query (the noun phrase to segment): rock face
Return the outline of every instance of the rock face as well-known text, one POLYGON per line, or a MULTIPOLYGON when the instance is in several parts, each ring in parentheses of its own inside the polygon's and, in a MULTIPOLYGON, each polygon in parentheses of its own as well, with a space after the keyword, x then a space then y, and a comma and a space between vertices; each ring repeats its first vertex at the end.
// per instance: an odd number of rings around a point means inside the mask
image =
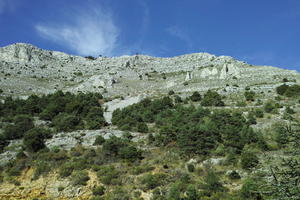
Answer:
POLYGON ((300 79, 297 72, 272 67, 260 66, 253 66, 226 56, 216 56, 206 53, 197 53, 179 56, 171 58, 159 58, 141 55, 114 57, 99 57, 95 59, 84 58, 79 56, 75 56, 53 51, 43 50, 29 44, 19 43, 0 48, 0 84, 3 91, 2 95, 8 95, 25 96, 35 93, 49 93, 59 90, 75 92, 81 91, 100 92, 108 96, 116 95, 129 96, 137 96, 140 94, 146 94, 165 93, 170 90, 181 92, 190 92, 194 90, 204 91, 210 88, 220 89, 227 85, 238 85, 242 88, 249 85, 255 85, 266 87, 281 82, 284 77, 291 79, 300 79), (187 88, 184 82, 189 82, 187 88))

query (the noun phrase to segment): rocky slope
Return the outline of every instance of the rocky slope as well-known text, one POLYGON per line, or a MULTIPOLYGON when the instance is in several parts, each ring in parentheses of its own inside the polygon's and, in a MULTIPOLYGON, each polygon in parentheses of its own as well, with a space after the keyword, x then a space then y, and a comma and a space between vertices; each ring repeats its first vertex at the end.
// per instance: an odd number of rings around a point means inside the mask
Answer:
POLYGON ((100 57, 93 59, 70 55, 60 52, 43 50, 29 44, 19 43, 0 48, 0 83, 3 94, 22 95, 26 96, 33 93, 49 93, 59 89, 72 92, 83 91, 89 91, 105 93, 108 96, 114 95, 131 96, 136 96, 142 93, 147 94, 154 94, 165 93, 170 90, 181 92, 190 92, 195 90, 204 91, 211 87, 220 90, 225 88, 228 92, 234 92, 246 86, 253 86, 256 90, 272 88, 285 77, 298 80, 300 76, 296 71, 291 71, 273 67, 263 66, 253 66, 226 56, 222 56, 218 57, 207 53, 198 53, 179 56, 171 58, 159 58, 142 55, 126 56, 107 58, 109 57, 100 57))

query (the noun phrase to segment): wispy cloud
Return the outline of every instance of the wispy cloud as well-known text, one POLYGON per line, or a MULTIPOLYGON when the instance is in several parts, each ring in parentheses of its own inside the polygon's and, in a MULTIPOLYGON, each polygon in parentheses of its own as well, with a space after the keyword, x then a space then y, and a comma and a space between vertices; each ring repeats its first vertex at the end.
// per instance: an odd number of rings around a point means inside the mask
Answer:
POLYGON ((112 12, 105 10, 105 11, 99 6, 92 6, 94 7, 81 8, 79 12, 77 9, 75 13, 69 13, 72 19, 61 19, 61 22, 45 22, 37 24, 35 28, 40 35, 44 38, 50 40, 54 42, 62 45, 68 48, 76 53, 80 55, 92 55, 96 56, 100 54, 107 55, 112 55, 117 46, 117 39, 119 34, 119 30, 114 23, 113 19, 112 12))
POLYGON ((177 26, 171 26, 167 28, 166 31, 173 36, 176 37, 185 42, 189 49, 191 49, 193 47, 193 43, 189 36, 187 32, 183 29, 177 26))

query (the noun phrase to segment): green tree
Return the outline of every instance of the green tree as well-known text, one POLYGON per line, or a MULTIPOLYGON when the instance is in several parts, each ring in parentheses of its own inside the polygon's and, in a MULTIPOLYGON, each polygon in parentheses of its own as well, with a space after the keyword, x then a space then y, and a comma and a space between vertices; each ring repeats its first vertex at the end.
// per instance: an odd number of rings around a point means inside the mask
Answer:
POLYGON ((25 133, 23 141, 23 144, 26 149, 27 150, 31 152, 36 152, 44 148, 45 147, 44 140, 47 138, 51 137, 51 133, 49 130, 41 128, 33 128, 25 133))
POLYGON ((201 101, 201 105, 204 106, 224 106, 224 101, 223 103, 222 98, 217 92, 209 90, 204 94, 203 100, 201 101))
POLYGON ((190 97, 190 100, 195 102, 200 101, 201 101, 202 97, 199 92, 196 91, 194 92, 193 93, 190 97))

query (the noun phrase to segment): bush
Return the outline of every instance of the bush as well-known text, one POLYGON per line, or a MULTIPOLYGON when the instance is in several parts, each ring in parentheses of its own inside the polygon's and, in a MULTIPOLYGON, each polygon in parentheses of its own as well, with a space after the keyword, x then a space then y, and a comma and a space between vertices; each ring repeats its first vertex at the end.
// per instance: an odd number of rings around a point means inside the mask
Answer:
POLYGON ((71 175, 74 169, 74 165, 73 167, 72 163, 66 162, 68 163, 64 163, 59 170, 59 175, 61 178, 68 177, 71 175))
POLYGON ((282 95, 284 95, 287 90, 288 90, 289 86, 285 84, 282 85, 277 87, 276 90, 277 94, 282 95))
POLYGON ((171 89, 168 93, 169 96, 174 95, 176 93, 172 90, 171 89))
POLYGON ((105 141, 104 137, 100 135, 98 136, 97 136, 95 140, 94 145, 102 145, 105 141))
POLYGON ((271 113, 275 111, 276 109, 276 107, 274 103, 270 101, 269 101, 265 103, 264 107, 264 111, 267 113, 271 113))
POLYGON ((87 172, 85 171, 77 171, 73 173, 71 179, 72 184, 76 186, 77 185, 81 185, 85 186, 86 185, 88 180, 90 179, 87 172))
POLYGON ((137 127, 137 131, 143 133, 147 133, 149 130, 147 124, 142 122, 143 123, 138 123, 137 127))
POLYGON ((256 167, 259 163, 258 157, 253 153, 251 152, 243 152, 241 156, 241 165, 243 169, 250 169, 256 167))
POLYGON ((264 113, 262 109, 256 109, 255 112, 254 112, 256 117, 259 118, 263 118, 264 117, 264 113))
POLYGON ((245 91, 244 95, 246 99, 246 101, 254 101, 255 99, 255 92, 253 91, 245 91))
POLYGON ((224 106, 224 101, 223 103, 222 98, 217 92, 209 90, 204 94, 204 95, 203 99, 201 103, 202 106, 224 106))
POLYGON ((220 192, 224 192, 226 189, 222 184, 219 179, 219 178, 215 172, 211 169, 208 169, 208 171, 205 177, 204 176, 204 181, 205 181, 203 185, 202 184, 203 189, 204 189, 211 193, 220 192))
POLYGON ((121 148, 119 154, 120 154, 120 158, 125 159, 132 162, 134 161, 142 158, 141 154, 141 150, 140 152, 136 147, 132 146, 126 146, 121 148))
POLYGON ((230 171, 229 175, 228 175, 231 180, 236 180, 241 178, 241 177, 238 172, 236 172, 235 170, 231 172, 230 171))
POLYGON ((247 179, 244 183, 240 191, 240 195, 242 199, 251 199, 255 200, 262 199, 262 197, 260 193, 259 192, 259 186, 255 183, 257 182, 251 179, 247 179))
POLYGON ((145 186, 147 190, 151 190, 155 188, 164 184, 166 177, 166 175, 161 173, 157 173, 159 174, 147 174, 142 177, 141 178, 141 183, 145 186))
POLYGON ((105 187, 103 186, 98 186, 92 189, 93 195, 97 196, 101 196, 104 195, 105 191, 105 187))
POLYGON ((9 125, 4 128, 4 130, 3 134, 6 139, 18 139, 23 137, 25 132, 33 128, 34 126, 32 117, 28 115, 16 115, 14 119, 14 125, 9 125))
POLYGON ((199 92, 195 91, 190 97, 190 100, 195 102, 200 101, 201 101, 202 97, 199 92))
POLYGON ((72 131, 78 129, 78 126, 80 122, 79 118, 74 115, 65 113, 62 113, 58 115, 53 119, 53 124, 58 131, 72 131))
POLYGON ((187 164, 187 168, 190 173, 191 171, 191 173, 195 171, 195 166, 194 165, 190 163, 191 164, 187 164))
POLYGON ((51 132, 49 130, 41 128, 33 128, 25 133, 23 141, 23 144, 27 151, 36 152, 44 148, 45 146, 44 141, 45 139, 50 137, 51 136, 51 132))

